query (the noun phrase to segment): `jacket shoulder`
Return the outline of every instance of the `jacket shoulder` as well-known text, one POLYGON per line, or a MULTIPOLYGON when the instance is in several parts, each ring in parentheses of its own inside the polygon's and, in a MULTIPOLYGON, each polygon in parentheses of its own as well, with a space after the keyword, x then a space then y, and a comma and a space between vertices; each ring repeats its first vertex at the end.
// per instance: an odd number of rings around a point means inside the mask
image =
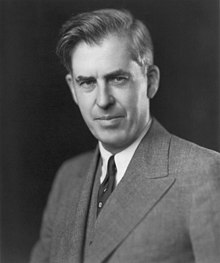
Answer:
POLYGON ((74 171, 75 174, 79 174, 77 173, 84 170, 87 168, 87 165, 91 159, 94 153, 94 151, 89 151, 76 156, 72 158, 65 161, 61 166, 58 171, 58 174, 62 174, 63 176, 67 176, 74 171))
POLYGON ((194 143, 178 137, 179 136, 172 135, 171 140, 171 148, 172 146, 174 150, 179 152, 184 155, 188 155, 189 153, 194 155, 195 153, 198 157, 202 157, 209 158, 213 159, 213 158, 218 160, 220 157, 220 153, 219 153, 215 151, 198 145, 194 143))
POLYGON ((197 171, 210 172, 210 168, 220 173, 220 153, 203 147, 198 145, 194 143, 180 138, 174 135, 173 134, 171 138, 170 149, 170 159, 172 163, 173 168, 175 169, 179 169, 184 170, 189 169, 195 173, 197 171))
POLYGON ((65 191, 67 191, 70 186, 78 186, 78 187, 82 184, 84 179, 92 157, 94 153, 94 151, 90 151, 90 152, 83 153, 65 161, 59 168, 52 185, 52 192, 55 192, 62 194, 63 190, 66 189, 65 191))

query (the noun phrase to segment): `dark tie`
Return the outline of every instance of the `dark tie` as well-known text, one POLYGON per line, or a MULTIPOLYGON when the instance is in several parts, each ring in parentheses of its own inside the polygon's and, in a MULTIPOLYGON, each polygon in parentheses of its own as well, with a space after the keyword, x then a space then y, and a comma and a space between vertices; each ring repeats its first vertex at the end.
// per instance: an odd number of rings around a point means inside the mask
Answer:
POLYGON ((114 189, 115 185, 115 178, 117 170, 114 159, 114 155, 112 155, 109 159, 108 161, 107 172, 106 176, 102 184, 100 185, 98 193, 97 211, 97 215, 98 215, 105 203, 108 198, 114 189))

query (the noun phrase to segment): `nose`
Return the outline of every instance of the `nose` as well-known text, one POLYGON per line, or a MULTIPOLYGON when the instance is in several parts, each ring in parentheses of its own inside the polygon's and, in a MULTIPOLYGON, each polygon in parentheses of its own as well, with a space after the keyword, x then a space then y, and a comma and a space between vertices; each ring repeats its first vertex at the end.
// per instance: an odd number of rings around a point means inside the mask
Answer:
POLYGON ((104 82, 97 84, 97 91, 96 100, 96 104, 101 108, 105 109, 112 105, 112 103, 113 105, 115 100, 111 91, 108 86, 105 82, 104 82))

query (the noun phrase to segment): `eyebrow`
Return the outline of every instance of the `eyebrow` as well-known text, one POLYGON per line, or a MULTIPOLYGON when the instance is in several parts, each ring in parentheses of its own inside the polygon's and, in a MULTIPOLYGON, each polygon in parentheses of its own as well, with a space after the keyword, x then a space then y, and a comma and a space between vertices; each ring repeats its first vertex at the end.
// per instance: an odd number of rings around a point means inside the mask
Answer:
POLYGON ((105 76, 106 79, 110 79, 120 75, 126 75, 128 77, 132 76, 131 75, 131 73, 123 70, 121 69, 114 71, 107 74, 105 76))
POLYGON ((78 83, 85 81, 88 81, 95 80, 95 78, 91 76, 89 77, 83 76, 79 76, 74 80, 78 83))
MULTIPOLYGON (((117 69, 119 70, 116 70, 112 72, 108 73, 105 76, 104 74, 104 78, 108 80, 109 79, 113 78, 120 75, 127 75, 125 76, 130 77, 131 75, 131 73, 121 69, 117 69)), ((91 76, 83 76, 79 75, 81 76, 76 77, 75 81, 78 83, 84 81, 93 80, 97 79, 95 77, 91 76)))

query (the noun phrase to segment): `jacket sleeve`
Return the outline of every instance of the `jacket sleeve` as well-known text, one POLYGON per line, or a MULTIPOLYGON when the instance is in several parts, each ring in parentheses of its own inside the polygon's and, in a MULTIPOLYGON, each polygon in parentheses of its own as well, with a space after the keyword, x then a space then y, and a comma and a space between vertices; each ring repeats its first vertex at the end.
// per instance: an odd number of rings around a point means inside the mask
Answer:
POLYGON ((46 207, 43 214, 42 222, 41 227, 40 236, 38 241, 34 247, 31 253, 31 256, 30 263, 46 263, 50 262, 50 256, 52 235, 54 223, 55 217, 56 219, 56 214, 58 207, 60 197, 62 181, 62 172, 60 172, 56 177, 52 186, 47 203, 46 207))
POLYGON ((197 179, 194 184, 192 195, 192 203, 190 217, 190 235, 196 263, 215 263, 220 262, 220 159, 218 154, 217 156, 207 163, 206 160, 201 164, 200 173, 197 179), (201 173, 203 174, 201 177, 201 173))
MULTIPOLYGON (((31 256, 30 263, 48 263, 52 261, 57 251, 59 245, 60 233, 57 224, 61 221, 63 221, 69 209, 67 202, 71 202, 71 208, 76 209, 78 201, 80 194, 80 190, 83 183, 84 178, 82 175, 86 174, 88 167, 85 163, 89 163, 93 152, 88 152, 68 160, 62 165, 58 172, 56 176, 50 192, 46 207, 44 211, 42 221, 40 235, 39 239, 32 251, 31 256), (69 194, 71 193, 71 199, 69 194)), ((65 226, 65 222, 64 224, 61 226, 65 226)))

